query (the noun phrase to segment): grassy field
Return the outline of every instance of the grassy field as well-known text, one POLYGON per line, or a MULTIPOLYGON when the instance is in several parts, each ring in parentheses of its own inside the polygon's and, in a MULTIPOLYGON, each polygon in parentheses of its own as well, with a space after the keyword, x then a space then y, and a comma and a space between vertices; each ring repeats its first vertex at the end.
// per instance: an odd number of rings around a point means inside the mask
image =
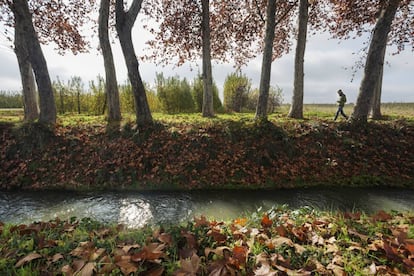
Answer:
MULTIPOLYGON (((250 113, 218 114, 215 119, 210 119, 202 118, 199 113, 169 115, 162 113, 154 113, 153 116, 155 120, 167 123, 175 123, 192 122, 196 121, 200 123, 214 122, 214 120, 249 120, 254 118, 254 113, 250 113)), ((404 119, 410 122, 414 122, 414 103, 384 103, 382 106, 382 112, 385 120, 393 120, 404 119)), ((337 107, 333 104, 304 104, 304 120, 332 120, 335 114, 337 107)), ((105 116, 99 116, 80 114, 66 114, 58 116, 58 123, 63 125, 72 124, 94 124, 105 123, 105 116)), ((0 109, 0 122, 10 122, 17 123, 23 121, 23 109, 0 109)), ((269 115, 269 119, 273 121, 283 121, 288 120, 287 115, 289 111, 290 105, 284 104, 274 113, 269 115)), ((134 114, 123 114, 124 121, 134 121, 134 114)), ((348 115, 352 114, 353 105, 345 105, 344 112, 348 115)))

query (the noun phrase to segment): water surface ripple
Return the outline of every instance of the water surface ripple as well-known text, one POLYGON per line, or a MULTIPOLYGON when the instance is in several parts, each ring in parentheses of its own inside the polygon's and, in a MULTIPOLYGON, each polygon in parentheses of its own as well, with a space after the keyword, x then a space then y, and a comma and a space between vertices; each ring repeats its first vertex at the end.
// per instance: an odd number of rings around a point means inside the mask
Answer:
POLYGON ((16 192, 4 191, 0 192, 0 221, 11 223, 30 223, 36 221, 47 221, 57 217, 61 219, 90 217, 103 222, 114 223, 122 223, 132 227, 140 227, 146 224, 173 223, 181 222, 202 215, 219 220, 226 220, 242 216, 247 213, 255 211, 259 208, 266 210, 274 206, 287 204, 290 208, 297 208, 308 206, 319 210, 336 211, 363 211, 369 213, 373 213, 379 210, 414 211, 414 190, 398 189, 382 189, 330 188, 320 189, 322 188, 281 190, 267 191, 204 191, 182 192, 92 192, 83 193, 75 192, 16 192))

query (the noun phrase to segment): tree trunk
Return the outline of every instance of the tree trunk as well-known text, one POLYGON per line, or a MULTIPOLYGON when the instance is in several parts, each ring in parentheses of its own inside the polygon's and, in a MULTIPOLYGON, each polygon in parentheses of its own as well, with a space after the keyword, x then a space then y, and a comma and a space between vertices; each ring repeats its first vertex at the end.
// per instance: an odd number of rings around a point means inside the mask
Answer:
POLYGON ((34 76, 32 67, 30 63, 29 57, 29 53, 26 44, 24 40, 24 36, 23 27, 20 21, 15 23, 15 38, 14 42, 15 46, 15 52, 18 62, 21 77, 22 85, 23 102, 24 110, 24 121, 36 121, 39 117, 39 112, 37 99, 36 94, 36 88, 34 76))
POLYGON ((260 84, 259 89, 259 97, 256 110, 256 119, 261 118, 267 119, 267 112, 268 102, 270 83, 273 45, 275 26, 276 0, 268 0, 267 3, 265 39, 263 56, 261 72, 260 84))
POLYGON ((304 57, 305 53, 307 32, 308 18, 308 9, 309 5, 308 0, 300 0, 299 8, 298 31, 298 36, 296 48, 295 59, 294 86, 292 101, 291 107, 289 112, 288 117, 299 119, 303 119, 303 108, 304 86, 304 57))
POLYGON ((22 25, 22 35, 23 35, 25 44, 28 50, 30 62, 34 71, 39 92, 39 99, 40 109, 39 122, 41 123, 54 125, 56 122, 56 109, 53 91, 47 66, 37 35, 33 26, 32 17, 28 6, 28 2, 24 0, 15 0, 11 6, 14 15, 15 21, 22 25))
POLYGON ((80 92, 78 89, 77 94, 77 104, 78 114, 81 114, 81 109, 80 96, 80 92))
POLYGON ((210 27, 209 0, 202 0, 202 55, 203 71, 202 75, 203 81, 203 98, 202 113, 203 117, 214 117, 213 92, 213 87, 211 57, 210 27))
POLYGON ((381 59, 382 60, 381 67, 380 69, 378 82, 375 89, 373 99, 371 110, 371 119, 375 120, 379 120, 382 119, 381 106, 381 96, 382 92, 383 76, 384 65, 386 48, 384 46, 384 48, 381 59))
POLYGON ((104 101, 108 103, 108 121, 109 123, 121 121, 121 114, 120 107, 119 92, 117 83, 116 72, 114 63, 113 56, 108 33, 108 26, 110 6, 110 0, 101 0, 99 14, 99 30, 98 28, 100 45, 104 61, 105 75, 106 79, 105 86, 106 101, 104 101))
POLYGON ((134 0, 130 8, 126 13, 124 10, 123 0, 116 0, 116 27, 123 54, 124 56, 133 93, 135 102, 136 122, 139 125, 151 124, 153 121, 150 109, 148 103, 145 90, 139 71, 139 64, 134 50, 131 33, 133 25, 141 8, 142 0, 134 0))
POLYGON ((381 56, 386 46, 388 34, 391 28, 391 25, 401 0, 390 0, 381 12, 375 27, 370 45, 364 70, 364 75, 361 84, 359 93, 354 110, 351 118, 353 122, 367 122, 368 114, 372 104, 374 91, 378 85, 381 67, 383 62, 381 56))
POLYGON ((64 89, 63 87, 60 87, 59 96, 60 94, 60 102, 61 110, 61 114, 64 114, 65 112, 64 97, 65 96, 64 89))

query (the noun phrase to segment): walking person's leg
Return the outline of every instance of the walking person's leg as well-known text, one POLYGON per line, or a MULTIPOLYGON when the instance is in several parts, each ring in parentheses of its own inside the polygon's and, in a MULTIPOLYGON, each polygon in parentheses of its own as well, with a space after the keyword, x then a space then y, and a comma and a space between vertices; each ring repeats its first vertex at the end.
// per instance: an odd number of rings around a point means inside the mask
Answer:
POLYGON ((341 107, 338 107, 338 109, 335 115, 334 120, 335 121, 336 121, 339 114, 341 110, 341 107))
POLYGON ((348 116, 344 113, 343 108, 344 107, 340 107, 340 112, 343 117, 347 119, 348 119, 348 116))

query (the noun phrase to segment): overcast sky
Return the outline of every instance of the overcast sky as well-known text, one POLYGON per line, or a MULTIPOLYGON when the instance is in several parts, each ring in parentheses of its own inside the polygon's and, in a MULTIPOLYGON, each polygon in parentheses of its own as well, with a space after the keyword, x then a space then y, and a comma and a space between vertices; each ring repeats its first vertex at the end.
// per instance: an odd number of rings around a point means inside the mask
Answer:
MULTIPOLYGON (((358 71, 353 79, 352 67, 358 59, 358 55, 352 54, 362 48, 363 39, 344 41, 340 42, 336 40, 329 39, 328 35, 321 34, 309 36, 305 56, 305 90, 304 103, 335 103, 337 96, 336 91, 341 88, 347 96, 349 102, 355 102, 363 71, 358 71)), ((414 53, 409 49, 398 55, 392 55, 392 50, 388 50, 386 57, 387 65, 384 71, 383 93, 382 102, 414 102, 414 53)), ((80 76, 83 80, 87 89, 89 80, 94 80, 99 75, 104 76, 103 59, 96 50, 89 54, 80 54, 75 56, 71 54, 61 56, 53 49, 53 45, 43 47, 52 81, 58 76, 62 80, 68 79, 72 76, 80 76)), ((20 77, 16 58, 14 52, 6 47, 3 38, 0 49, 0 90, 21 90, 20 77)), ((271 80, 271 85, 282 87, 285 103, 291 103, 293 84, 294 49, 291 53, 273 62, 271 80)), ((186 64, 180 67, 169 66, 165 67, 159 66, 149 63, 140 62, 140 70, 143 80, 149 83, 154 83, 156 72, 163 72, 165 77, 177 75, 192 80, 201 69, 201 61, 197 64, 186 64)), ((221 93, 226 76, 235 70, 232 64, 218 64, 213 61, 213 77, 221 93)), ((254 88, 259 86, 261 63, 261 56, 242 68, 242 72, 250 78, 254 88)), ((117 72, 118 81, 123 84, 128 76, 120 47, 116 43, 113 48, 117 72)), ((147 36, 135 26, 134 31, 134 42, 137 54, 141 56, 147 36)))

